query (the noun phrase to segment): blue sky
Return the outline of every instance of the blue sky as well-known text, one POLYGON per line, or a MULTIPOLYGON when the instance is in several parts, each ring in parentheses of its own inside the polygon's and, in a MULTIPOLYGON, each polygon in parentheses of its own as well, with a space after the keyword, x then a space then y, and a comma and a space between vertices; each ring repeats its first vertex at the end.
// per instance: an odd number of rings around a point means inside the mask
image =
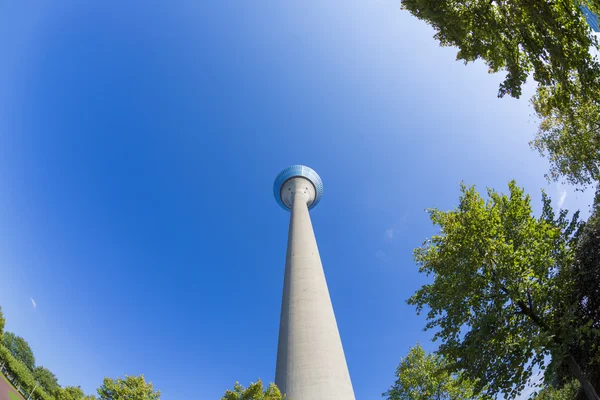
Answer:
POLYGON ((593 195, 544 181, 548 163, 527 147, 536 130, 527 88, 522 100, 495 98, 501 75, 490 76, 482 63, 465 66, 455 60, 455 49, 437 47, 430 28, 400 9, 399 1, 316 0, 243 2, 224 0, 216 2, 4 2, 0 10, 0 300, 10 330, 28 339, 38 362, 55 372, 61 385, 78 385, 91 394, 104 378, 143 373, 163 392, 163 399, 217 399, 236 381, 273 380, 288 218, 272 197, 272 181, 281 169, 296 162, 309 165, 320 174, 326 187, 322 202, 311 213, 357 399, 377 399, 392 384, 397 361, 418 341, 431 350, 430 333, 421 332, 425 321, 404 301, 425 281, 412 262, 411 250, 434 231, 424 211, 427 207, 452 208, 457 202, 460 182, 503 189, 513 177, 532 194, 537 210, 542 187, 566 208, 586 211, 593 195))

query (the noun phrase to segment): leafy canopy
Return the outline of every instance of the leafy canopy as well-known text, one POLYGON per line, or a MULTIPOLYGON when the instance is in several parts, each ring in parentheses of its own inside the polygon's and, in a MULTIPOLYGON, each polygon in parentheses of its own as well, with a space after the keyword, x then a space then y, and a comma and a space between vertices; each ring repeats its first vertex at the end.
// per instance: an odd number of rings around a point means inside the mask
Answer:
MULTIPOLYGON (((2 335, 5 322, 0 305, 0 364, 5 368, 14 384, 21 387, 27 392, 32 394, 32 399, 39 400, 96 400, 95 396, 91 395, 86 396, 80 387, 69 386, 61 388, 54 373, 42 366, 35 367, 35 360, 32 350, 24 339, 10 332, 2 335)), ((106 378, 100 390, 105 397, 102 399, 159 400, 160 392, 153 390, 151 383, 146 383, 143 376, 139 377, 127 377, 123 379, 114 380, 106 378)))
POLYGON ((55 395, 56 400, 96 400, 95 396, 91 395, 85 395, 83 391, 79 386, 75 387, 71 386, 68 386, 64 388, 59 388, 55 395))
POLYGON ((557 181, 562 178, 571 184, 585 186, 600 181, 600 90, 596 90, 591 96, 587 96, 580 90, 569 94, 566 101, 558 101, 555 88, 545 87, 538 89, 537 93, 532 100, 533 107, 540 120, 537 136, 529 144, 543 156, 546 156, 550 162, 550 173, 546 176, 551 180, 557 181))
POLYGON ((452 374, 447 371, 447 362, 438 354, 426 354, 421 345, 417 345, 411 348, 407 356, 402 359, 396 371, 396 380, 394 384, 383 396, 388 400, 468 400, 483 399, 486 397, 474 394, 474 383, 458 374, 452 374))
POLYGON ((37 400, 53 400, 51 396, 43 390, 43 388, 39 386, 36 387, 36 383, 32 371, 21 361, 14 357, 8 349, 4 345, 0 345, 0 361, 7 370, 11 377, 14 383, 20 386, 29 392, 33 391, 33 398, 37 400))
POLYGON ((83 390, 79 387, 67 386, 68 387, 61 388, 57 391, 55 396, 57 400, 81 400, 84 398, 84 394, 83 390))
POLYGON ((105 378, 103 384, 98 390, 99 400, 160 400, 160 391, 155 391, 152 382, 146 382, 144 375, 143 374, 139 376, 128 376, 126 375, 124 379, 120 378, 117 379, 105 378))
POLYGON ((576 357, 584 366, 596 385, 600 387, 600 197, 597 195, 593 214, 588 220, 581 231, 576 250, 575 261, 572 266, 572 274, 574 278, 575 287, 573 293, 573 301, 576 305, 575 321, 578 325, 574 327, 578 335, 577 348, 572 350, 576 357))
POLYGON ((227 390, 221 400, 290 400, 292 399, 287 399, 285 395, 282 395, 280 391, 274 383, 272 383, 264 390, 262 381, 260 379, 255 383, 251 383, 249 387, 245 388, 237 382, 235 384, 233 390, 227 390))
POLYGON ((2 312, 2 308, 0 305, 0 339, 2 339, 4 331, 5 321, 5 319, 2 312))
POLYGON ((534 396, 532 400, 573 400, 577 394, 579 385, 577 381, 571 381, 562 388, 561 389, 557 389, 551 386, 546 387, 534 396))
POLYGON ((3 336, 3 342, 4 346, 8 349, 15 358, 20 361, 32 371, 35 366, 35 358, 32 350, 26 340, 21 337, 14 334, 10 332, 5 332, 3 336))
POLYGON ((475 391, 485 390, 491 395, 503 394, 510 399, 522 391, 530 378, 534 367, 544 368, 546 356, 551 355, 557 359, 569 357, 568 347, 575 339, 569 325, 572 316, 571 305, 568 300, 573 288, 572 278, 565 267, 573 261, 573 250, 569 243, 578 226, 577 216, 569 223, 564 210, 556 219, 548 197, 543 196, 544 209, 540 219, 533 216, 529 197, 513 182, 509 182, 508 196, 489 189, 487 202, 473 188, 462 185, 459 206, 454 210, 445 212, 434 209, 429 211, 431 220, 442 232, 425 241, 422 247, 415 249, 414 256, 422 272, 433 276, 433 282, 422 287, 407 301, 417 307, 418 313, 428 308, 426 329, 437 329, 434 339, 443 341, 438 352, 449 361, 451 370, 460 371, 475 382, 475 391))
POLYGON ((587 4, 592 11, 600 11, 600 0, 590 0, 577 1, 569 0, 474 0, 470 1, 456 0, 402 0, 402 6, 418 18, 430 24, 436 31, 435 37, 442 46, 456 46, 459 50, 456 58, 469 63, 481 58, 488 65, 490 72, 506 71, 507 75, 500 87, 499 97, 507 94, 518 98, 522 92, 522 86, 530 75, 542 86, 563 86, 568 92, 573 84, 572 75, 578 75, 584 87, 597 84, 600 66, 589 52, 590 47, 598 47, 597 40, 591 31, 578 4, 587 4))
POLYGON ((530 145, 550 160, 551 169, 548 178, 557 181, 563 179, 573 184, 585 186, 600 180, 600 63, 590 50, 599 51, 598 40, 588 25, 579 6, 585 6, 600 15, 600 0, 402 0, 402 6, 416 17, 429 23, 436 32, 435 37, 442 46, 458 46, 457 59, 462 60, 466 63, 481 59, 488 65, 490 73, 506 71, 506 78, 500 86, 498 97, 508 94, 517 98, 521 96, 523 85, 530 76, 538 83, 537 92, 532 101, 535 112, 540 121, 539 131, 530 145))
MULTIPOLYGON (((588 377, 594 387, 600 387, 600 192, 598 192, 591 216, 579 230, 575 250, 575 258, 569 268, 573 283, 573 288, 569 302, 573 305, 573 317, 570 322, 570 329, 575 339, 569 347, 569 351, 588 377)), ((572 379, 568 363, 560 359, 553 359, 546 372, 546 381, 557 387, 561 387, 566 384, 572 379)), ((577 398, 586 398, 581 395, 577 398)))
POLYGON ((49 394, 53 394, 59 389, 59 385, 56 377, 51 371, 46 368, 42 366, 38 366, 33 370, 33 374, 35 379, 40 386, 49 394))

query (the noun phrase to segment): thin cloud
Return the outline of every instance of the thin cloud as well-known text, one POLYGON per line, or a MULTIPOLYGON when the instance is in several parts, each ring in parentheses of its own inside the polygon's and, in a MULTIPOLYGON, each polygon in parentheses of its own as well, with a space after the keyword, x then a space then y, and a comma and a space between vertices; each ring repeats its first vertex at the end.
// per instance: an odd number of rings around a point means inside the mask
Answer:
POLYGON ((385 261, 386 257, 386 254, 381 250, 377 250, 376 254, 375 252, 375 257, 381 261, 385 261))
POLYGON ((386 243, 393 243, 399 236, 399 235, 406 231, 408 223, 407 216, 406 214, 403 214, 398 223, 393 224, 391 227, 387 228, 384 232, 384 239, 386 243))
POLYGON ((392 227, 387 229, 386 228, 384 236, 386 241, 388 242, 392 242, 394 240, 396 231, 395 228, 392 227))
POLYGON ((37 309, 37 305, 34 299, 32 297, 31 299, 32 305, 34 309, 37 309))
POLYGON ((567 197, 567 191, 563 189, 560 193, 560 197, 558 202, 558 206, 559 208, 562 207, 567 197))

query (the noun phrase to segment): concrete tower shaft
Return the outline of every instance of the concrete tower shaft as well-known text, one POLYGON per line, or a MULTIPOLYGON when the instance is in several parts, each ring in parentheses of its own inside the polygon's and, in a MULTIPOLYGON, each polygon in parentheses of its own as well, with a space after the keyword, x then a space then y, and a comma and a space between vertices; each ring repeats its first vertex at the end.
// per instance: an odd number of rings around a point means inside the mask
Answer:
POLYGON ((284 281, 275 382, 283 393, 294 400, 354 400, 355 398, 332 305, 308 209, 322 195, 322 184, 304 176, 293 176, 281 180, 279 194, 281 203, 291 210, 284 281))

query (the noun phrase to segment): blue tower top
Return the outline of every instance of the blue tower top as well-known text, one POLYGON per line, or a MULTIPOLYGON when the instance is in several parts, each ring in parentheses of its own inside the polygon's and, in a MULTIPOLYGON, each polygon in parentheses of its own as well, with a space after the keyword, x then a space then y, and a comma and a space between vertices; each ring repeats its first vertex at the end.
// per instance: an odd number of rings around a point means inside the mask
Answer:
POLYGON ((598 15, 597 15, 584 5, 580 5, 580 9, 582 10, 586 20, 592 29, 592 30, 596 32, 600 32, 600 28, 598 15))
POLYGON ((314 208, 319 202, 323 193, 323 184, 321 179, 317 173, 312 169, 306 166, 300 165, 293 165, 288 167, 279 173, 274 181, 273 190, 274 196, 278 204, 285 210, 290 210, 284 203, 281 197, 281 190, 285 183, 293 178, 300 177, 306 179, 314 186, 315 192, 315 200, 308 206, 309 210, 314 208))

